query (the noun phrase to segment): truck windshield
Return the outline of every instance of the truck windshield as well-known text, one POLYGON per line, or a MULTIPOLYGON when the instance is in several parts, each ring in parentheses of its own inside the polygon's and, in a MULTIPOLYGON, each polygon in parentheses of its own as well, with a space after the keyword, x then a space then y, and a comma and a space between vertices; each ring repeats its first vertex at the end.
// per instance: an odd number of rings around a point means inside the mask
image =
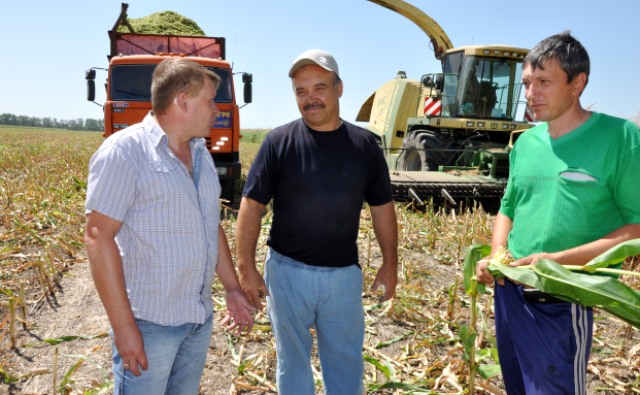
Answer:
MULTIPOLYGON (((151 101, 151 94, 150 90, 151 86, 152 75, 155 65, 153 64, 137 64, 135 65, 117 65, 112 68, 110 76, 110 99, 113 101, 151 101)), ((215 101, 218 103, 230 103, 232 100, 231 75, 228 69, 209 67, 208 68, 216 73, 221 79, 221 83, 217 93, 215 101)))
POLYGON ((522 85, 521 79, 522 69, 522 63, 502 58, 491 58, 472 56, 462 56, 462 52, 448 57, 444 66, 445 76, 443 95, 443 106, 445 110, 445 116, 457 117, 515 119, 518 101, 520 97, 522 85))

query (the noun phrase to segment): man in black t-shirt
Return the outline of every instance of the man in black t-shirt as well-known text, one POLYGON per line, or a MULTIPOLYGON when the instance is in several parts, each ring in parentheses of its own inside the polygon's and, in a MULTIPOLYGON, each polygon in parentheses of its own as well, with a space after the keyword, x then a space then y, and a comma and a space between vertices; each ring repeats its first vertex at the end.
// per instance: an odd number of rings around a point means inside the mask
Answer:
POLYGON ((265 139, 248 174, 238 217, 236 240, 241 285, 256 308, 263 307, 259 296, 266 295, 269 315, 274 331, 278 363, 277 384, 281 395, 314 395, 315 391, 310 359, 313 340, 309 329, 315 329, 326 394, 363 394, 363 367, 364 316, 362 304, 363 281, 358 259, 357 240, 361 210, 365 201, 370 208, 374 230, 382 251, 383 260, 372 285, 372 291, 384 286, 383 302, 394 297, 397 281, 397 225, 387 165, 374 136, 366 130, 343 121, 339 115, 339 99, 343 90, 336 61, 329 53, 313 49, 304 52, 295 60, 289 72, 302 118, 274 129, 265 139), (273 219, 268 241, 269 250, 263 278, 256 268, 255 253, 264 208, 273 199, 273 219))

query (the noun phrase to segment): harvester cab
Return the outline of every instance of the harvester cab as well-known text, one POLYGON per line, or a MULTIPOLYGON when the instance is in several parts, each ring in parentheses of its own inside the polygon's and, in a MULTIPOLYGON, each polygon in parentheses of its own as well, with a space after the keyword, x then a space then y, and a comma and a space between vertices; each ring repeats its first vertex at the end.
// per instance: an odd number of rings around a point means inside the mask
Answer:
POLYGON ((528 50, 505 45, 467 46, 455 48, 442 28, 430 17, 414 6, 401 0, 368 0, 396 12, 411 20, 427 34, 433 47, 435 57, 441 62, 441 70, 423 75, 419 80, 409 79, 402 71, 372 94, 360 109, 355 121, 368 122, 366 128, 378 138, 391 172, 396 200, 444 200, 456 205, 462 201, 479 200, 484 203, 497 203, 504 192, 508 175, 508 159, 509 143, 518 133, 531 127, 530 123, 516 118, 524 115, 526 105, 522 98, 522 64, 528 50))

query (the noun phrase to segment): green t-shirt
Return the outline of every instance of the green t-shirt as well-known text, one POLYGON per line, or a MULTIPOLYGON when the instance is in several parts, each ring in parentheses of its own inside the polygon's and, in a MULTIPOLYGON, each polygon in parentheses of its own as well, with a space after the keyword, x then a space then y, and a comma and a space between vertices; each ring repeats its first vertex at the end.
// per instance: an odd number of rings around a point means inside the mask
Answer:
POLYGON ((640 223, 640 130, 632 122, 593 112, 591 117, 577 129, 556 139, 550 137, 547 123, 540 124, 526 131, 518 138, 510 155, 510 172, 506 192, 503 198, 500 213, 506 215, 514 222, 508 237, 508 247, 514 258, 523 258, 533 253, 561 251, 596 240, 626 224, 640 223))

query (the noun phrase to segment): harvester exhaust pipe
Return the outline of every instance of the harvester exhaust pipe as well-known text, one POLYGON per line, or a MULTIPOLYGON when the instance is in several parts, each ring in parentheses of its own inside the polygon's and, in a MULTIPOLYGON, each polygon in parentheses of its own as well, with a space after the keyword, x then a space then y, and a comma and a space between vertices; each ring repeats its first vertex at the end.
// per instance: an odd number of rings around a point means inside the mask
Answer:
POLYGON ((453 205, 451 206, 457 207, 457 203, 455 201, 445 188, 442 188, 441 190, 441 194, 443 198, 450 202, 453 205))

